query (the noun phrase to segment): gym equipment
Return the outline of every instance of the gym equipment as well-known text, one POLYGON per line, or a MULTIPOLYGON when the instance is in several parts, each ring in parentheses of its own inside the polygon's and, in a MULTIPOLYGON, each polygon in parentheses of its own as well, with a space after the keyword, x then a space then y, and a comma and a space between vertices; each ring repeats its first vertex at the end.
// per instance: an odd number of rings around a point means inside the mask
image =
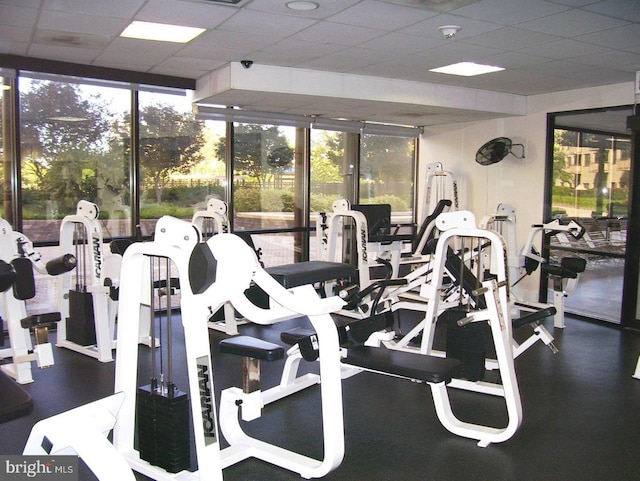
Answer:
POLYGON ((457 182, 452 173, 445 171, 441 162, 427 163, 426 170, 425 213, 433 212, 440 201, 447 200, 451 202, 450 208, 457 211, 459 207, 458 190, 457 182))
MULTIPOLYGON (((543 274, 549 276, 554 293, 553 305, 555 309, 554 322, 554 328, 564 328, 564 299, 572 293, 577 286, 579 275, 586 267, 586 261, 577 257, 564 257, 559 265, 551 264, 545 258, 541 256, 535 244, 539 236, 546 236, 555 235, 560 237, 568 235, 579 240, 585 233, 584 227, 574 220, 564 223, 558 218, 546 223, 533 225, 526 242, 518 252, 516 237, 516 211, 512 206, 505 204, 499 204, 495 215, 483 218, 480 225, 485 228, 494 230, 502 235, 506 240, 509 271, 509 282, 513 289, 522 280, 533 273, 541 265, 543 274)), ((526 302, 518 298, 516 292, 512 289, 513 307, 529 312, 548 308, 550 304, 534 302, 526 302)), ((552 339, 551 334, 542 332, 545 343, 551 347, 545 340, 552 339)))
POLYGON ((190 468, 189 412, 189 401, 186 393, 179 391, 173 380, 172 297, 177 292, 172 287, 172 261, 167 258, 150 257, 148 283, 152 292, 151 303, 148 310, 150 318, 152 337, 150 385, 138 388, 136 403, 136 418, 140 458, 171 473, 176 473, 190 468), (159 336, 162 347, 156 351, 155 341, 156 325, 158 326, 159 336), (166 320, 163 325, 162 312, 166 312, 166 320), (162 298, 166 300, 163 311, 162 298), (166 358, 162 355, 166 349, 166 358), (157 359, 159 353, 159 370, 157 359))
POLYGON ((633 376, 634 378, 639 379, 640 379, 640 356, 639 356, 633 376))
MULTIPOLYGON (((231 232, 228 216, 228 205, 223 201, 215 198, 207 199, 207 205, 205 210, 195 212, 192 218, 192 224, 196 226, 201 233, 203 241, 205 241, 214 235, 221 233, 227 233, 231 232)), ((230 335, 238 335, 238 326, 247 322, 237 318, 235 311, 226 303, 219 312, 213 314, 208 322, 210 328, 224 332, 230 335)), ((247 240, 250 242, 250 235, 247 240)))
POLYGON ((489 336, 497 359, 484 361, 484 354, 480 360, 489 369, 499 371, 501 383, 492 383, 477 379, 453 379, 449 386, 504 397, 508 420, 507 425, 501 428, 478 427, 469 429, 478 436, 479 445, 505 441, 513 436, 521 423, 522 409, 514 364, 512 326, 508 297, 504 247, 501 237, 491 231, 477 228, 474 215, 466 210, 441 214, 437 219, 437 226, 440 232, 432 264, 432 281, 423 283, 420 288, 420 296, 427 301, 424 319, 404 337, 398 340, 389 339, 382 333, 379 342, 387 348, 444 357, 445 353, 434 348, 435 331, 438 318, 450 309, 458 310, 451 316, 458 327, 468 326, 474 323, 488 323, 490 330, 489 336), (479 271, 483 267, 479 261, 487 254, 490 258, 490 270, 481 273, 482 277, 473 275, 474 265, 479 271), (410 344, 418 335, 422 336, 419 347, 410 344), (457 242, 461 244, 460 253, 456 256, 453 249, 457 242), (444 279, 454 280, 450 289, 444 285, 444 279), (455 296, 449 295, 452 287, 456 292, 455 296))
POLYGON ((485 166, 497 163, 504 159, 507 155, 511 154, 520 159, 524 158, 524 144, 513 144, 510 138, 502 137, 498 137, 487 142, 478 149, 475 158, 476 162, 485 166), (513 153, 512 148, 516 146, 521 147, 521 154, 517 155, 513 153))
POLYGON ((29 435, 22 455, 76 455, 80 457, 94 474, 98 480, 104 481, 111 480, 135 481, 135 476, 123 457, 116 451, 107 438, 114 426, 121 406, 124 399, 124 393, 117 393, 108 397, 79 407, 40 421, 34 425, 29 435))
POLYGON ((192 218, 192 223, 200 230, 202 237, 205 241, 213 235, 220 233, 230 233, 230 228, 228 214, 228 205, 223 201, 218 199, 212 198, 207 201, 206 210, 195 212, 192 218))
POLYGON ((74 252, 78 264, 73 276, 70 272, 60 277, 61 296, 59 307, 63 320, 58 323, 58 333, 57 346, 69 349, 97 359, 101 362, 109 362, 113 360, 112 351, 115 347, 114 333, 115 327, 109 320, 108 301, 110 290, 109 286, 105 286, 103 267, 104 260, 102 228, 98 220, 99 210, 98 205, 82 200, 77 203, 76 214, 65 216, 62 220, 60 228, 60 246, 63 252, 74 252))
MULTIPOLYGON (((111 362, 113 358, 112 350, 116 348, 115 329, 117 316, 122 254, 131 243, 127 240, 114 240, 110 246, 110 252, 105 252, 102 229, 99 219, 99 207, 95 204, 81 199, 77 205, 76 214, 66 216, 62 219, 60 229, 60 247, 62 252, 73 252, 77 261, 77 267, 73 273, 69 272, 60 276, 59 293, 59 308, 62 318, 57 327, 58 336, 56 345, 88 356, 103 362, 111 362)), ((148 322, 140 325, 139 342, 149 346, 151 342, 148 322)))
POLYGON ((6 220, 0 218, 0 302, 2 313, 7 325, 10 347, 0 350, 0 359, 10 359, 10 362, 2 364, 1 369, 21 384, 33 382, 31 363, 35 361, 39 369, 54 365, 53 351, 48 339, 48 329, 61 319, 59 311, 27 315, 26 301, 36 296, 36 288, 33 269, 49 275, 59 275, 75 268, 75 258, 68 254, 52 260, 43 266, 40 256, 32 250, 32 245, 28 238, 19 232, 14 232, 6 220), (31 330, 34 331, 35 345, 31 338, 31 330))

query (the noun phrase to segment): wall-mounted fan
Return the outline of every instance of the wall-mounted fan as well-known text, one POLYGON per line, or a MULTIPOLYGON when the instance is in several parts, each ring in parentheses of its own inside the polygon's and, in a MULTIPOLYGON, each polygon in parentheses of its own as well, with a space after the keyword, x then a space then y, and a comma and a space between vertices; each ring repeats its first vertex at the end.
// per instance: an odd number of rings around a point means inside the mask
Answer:
POLYGON ((486 143, 477 151, 475 161, 482 165, 490 165, 498 162, 505 158, 510 153, 520 159, 524 158, 524 144, 513 144, 510 138, 503 137, 499 137, 494 139, 493 139, 486 143), (511 151, 513 147, 521 147, 521 155, 517 155, 511 151))

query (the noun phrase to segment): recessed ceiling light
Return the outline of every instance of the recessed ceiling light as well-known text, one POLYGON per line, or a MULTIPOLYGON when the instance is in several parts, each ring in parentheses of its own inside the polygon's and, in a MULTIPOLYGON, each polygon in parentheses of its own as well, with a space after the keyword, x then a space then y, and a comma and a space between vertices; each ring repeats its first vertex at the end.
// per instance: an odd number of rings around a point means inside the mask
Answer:
POLYGON ((122 37, 149 40, 162 41, 180 43, 187 43, 205 31, 207 29, 164 24, 138 21, 134 21, 128 26, 127 26, 120 36, 122 37))
POLYGON ((473 76, 505 70, 502 67, 479 64, 472 62, 462 62, 429 70, 432 72, 463 76, 473 76))
POLYGON ((302 11, 311 11, 319 8, 319 4, 312 1, 308 1, 297 0, 286 3, 286 7, 293 10, 302 11))

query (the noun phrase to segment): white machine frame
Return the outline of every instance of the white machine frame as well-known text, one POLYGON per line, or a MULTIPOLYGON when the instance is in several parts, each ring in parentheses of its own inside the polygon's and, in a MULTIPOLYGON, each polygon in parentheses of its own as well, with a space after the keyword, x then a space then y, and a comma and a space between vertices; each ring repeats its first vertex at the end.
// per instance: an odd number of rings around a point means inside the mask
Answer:
MULTIPOLYGON (((48 341, 34 344, 29 329, 22 328, 21 320, 27 317, 26 301, 15 298, 12 287, 0 294, 0 304, 2 308, 3 316, 7 326, 10 347, 0 349, 0 359, 11 359, 11 361, 1 365, 0 368, 19 383, 24 384, 33 382, 32 368, 31 363, 35 361, 38 368, 45 368, 55 365, 52 347, 48 341)), ((20 257, 17 246, 17 241, 29 242, 26 236, 13 230, 10 224, 5 220, 0 218, 0 258, 9 264, 14 259, 20 257)), ((32 263, 40 271, 46 273, 46 269, 39 265, 39 259, 31 258, 32 263)))
POLYGON ((59 310, 61 314, 61 320, 58 324, 56 345, 94 358, 102 362, 113 362, 112 350, 117 346, 114 338, 115 330, 115 318, 109 315, 109 287, 104 285, 104 256, 102 227, 98 219, 99 215, 98 205, 81 199, 77 205, 76 214, 65 216, 62 220, 60 228, 60 247, 62 253, 73 253, 77 247, 83 251, 82 255, 89 268, 88 279, 85 279, 87 292, 92 296, 96 338, 96 344, 92 346, 84 346, 68 340, 66 320, 69 316, 69 292, 72 288, 72 277, 78 274, 69 272, 60 276, 59 310), (74 229, 82 229, 84 233, 84 239, 91 242, 91 246, 74 244, 74 229))
MULTIPOLYGON (((481 220, 481 224, 484 228, 496 230, 506 238, 510 284, 514 286, 525 274, 525 263, 527 258, 541 264, 547 263, 546 259, 532 250, 539 236, 543 236, 550 233, 561 235, 570 235, 577 236, 584 231, 583 227, 573 220, 566 224, 562 224, 558 218, 546 223, 533 225, 526 242, 520 250, 517 249, 516 230, 516 209, 508 204, 499 204, 495 215, 486 217, 481 220)), ((576 278, 566 279, 562 290, 553 290, 553 305, 556 310, 554 317, 554 328, 565 328, 564 311, 565 299, 577 288, 579 274, 576 278)), ((526 301, 517 298, 515 289, 512 289, 513 302, 514 308, 529 311, 545 308, 552 304, 526 301)), ((549 332, 540 332, 548 346, 554 340, 549 332)))
MULTIPOLYGON (((231 232, 228 214, 228 206, 223 200, 212 198, 207 201, 206 210, 199 211, 195 212, 192 218, 192 224, 196 226, 200 231, 204 241, 216 234, 231 232)), ((234 310, 227 302, 223 307, 224 314, 223 319, 217 320, 211 320, 207 323, 211 329, 220 331, 230 335, 238 335, 238 325, 246 324, 246 320, 238 319, 234 310)))

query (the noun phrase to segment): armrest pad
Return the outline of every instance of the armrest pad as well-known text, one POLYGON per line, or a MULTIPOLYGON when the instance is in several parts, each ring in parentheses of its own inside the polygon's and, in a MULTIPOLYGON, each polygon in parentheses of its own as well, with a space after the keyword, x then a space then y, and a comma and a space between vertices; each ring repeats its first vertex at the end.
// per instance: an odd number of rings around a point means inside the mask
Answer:
POLYGON ((274 361, 284 358, 284 349, 279 345, 248 336, 238 336, 222 340, 219 344, 221 353, 238 355, 266 361, 274 361))

